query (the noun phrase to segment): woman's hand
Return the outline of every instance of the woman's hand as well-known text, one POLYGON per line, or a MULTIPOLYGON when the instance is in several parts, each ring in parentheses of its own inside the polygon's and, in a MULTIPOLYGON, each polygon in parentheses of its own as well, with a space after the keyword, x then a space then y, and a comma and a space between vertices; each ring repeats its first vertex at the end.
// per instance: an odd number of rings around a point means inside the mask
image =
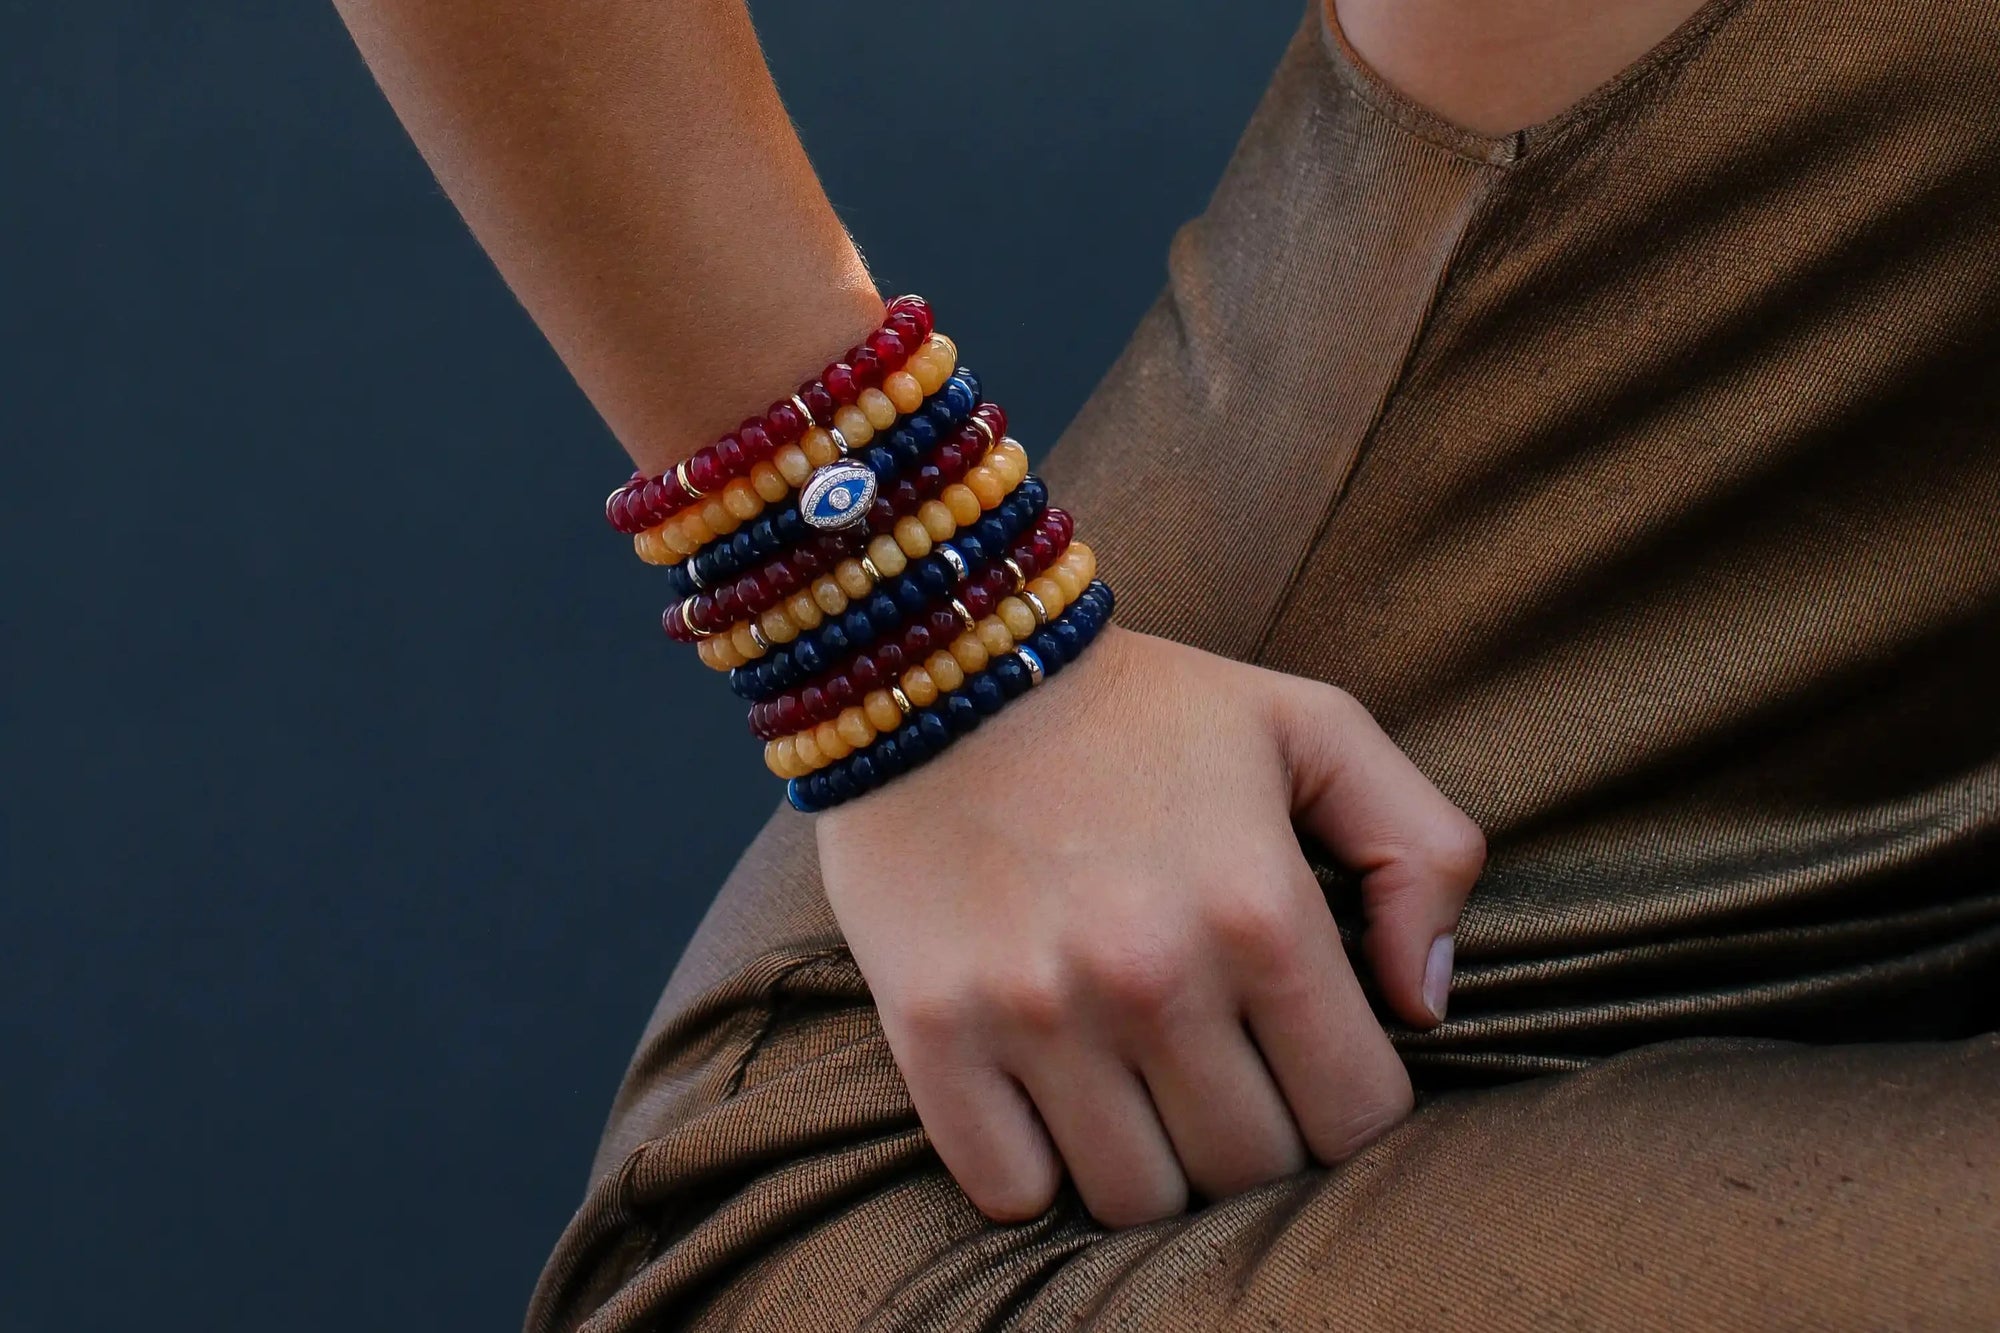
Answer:
POLYGON ((1344 692, 1111 627, 1079 662, 912 777, 819 817, 818 841, 829 900, 879 1007, 887 1037, 939 1155, 972 1200, 996 1221, 1028 1220, 1051 1204, 1064 1163, 1091 1213, 1111 1227, 1143 1223, 1180 1212, 1191 1189, 1213 1199, 1355 1151, 1408 1113, 1412 1094, 1405 1071, 1370 1011, 1292 827, 1294 818, 1362 878, 1368 960, 1389 1003, 1404 1020, 1426 1027, 1442 1018, 1455 919, 1484 861, 1483 838, 1344 692))

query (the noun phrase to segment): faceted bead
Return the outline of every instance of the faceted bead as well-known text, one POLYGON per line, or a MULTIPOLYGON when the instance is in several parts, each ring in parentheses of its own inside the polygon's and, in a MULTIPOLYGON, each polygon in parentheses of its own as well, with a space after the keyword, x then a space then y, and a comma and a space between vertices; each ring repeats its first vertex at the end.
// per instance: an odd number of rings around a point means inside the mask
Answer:
POLYGON ((726 479, 720 470, 718 462, 712 449, 704 449, 699 451, 686 461, 686 473, 695 488, 705 494, 712 492, 726 479))
MULTIPOLYGON (((825 388, 836 404, 849 404, 854 402, 863 386, 857 383, 853 367, 845 363, 835 363, 827 368, 822 380, 825 388)), ((819 416, 816 408, 815 417, 819 416)))
POLYGON ((902 336, 891 326, 886 323, 867 338, 865 345, 885 367, 900 366, 910 354, 914 344, 907 344, 902 336))
POLYGON ((808 725, 828 716, 832 710, 822 687, 815 685, 808 685, 799 691, 797 697, 800 703, 802 718, 800 726, 808 725))
POLYGON ((857 750, 847 762, 846 769, 848 775, 858 790, 864 793, 878 786, 885 780, 874 759, 872 750, 857 750))
POLYGON ((812 381, 800 387, 797 394, 807 407, 811 417, 811 424, 828 425, 839 403, 823 381, 812 381))
POLYGON ((765 460, 753 465, 749 477, 749 482, 759 499, 767 504, 783 500, 789 492, 790 486, 771 461, 765 460))
POLYGON ((916 324, 919 338, 930 336, 933 328, 933 315, 927 302, 920 296, 911 294, 898 297, 888 304, 887 313, 892 321, 897 317, 907 314, 916 324))
POLYGON ((950 607, 939 607, 928 612, 922 622, 928 629, 933 645, 938 648, 946 647, 961 629, 962 623, 950 607))
POLYGON ((948 441, 937 448, 931 460, 948 484, 959 482, 970 468, 969 451, 959 443, 948 441))
POLYGON ((722 475, 730 477, 738 476, 746 470, 750 462, 740 442, 734 434, 722 436, 712 447, 722 475))
POLYGON ((946 724, 958 735, 963 735, 977 729, 982 719, 982 713, 972 700, 960 692, 945 700, 942 710, 946 724))
POLYGON ((731 629, 729 636, 732 648, 746 660, 753 660, 763 656, 765 651, 751 635, 747 624, 738 624, 731 629))
POLYGON ((918 493, 925 497, 933 497, 945 486, 946 480, 943 470, 932 460, 926 463, 918 469, 912 480, 918 493))
POLYGON ((899 516, 913 514, 923 497, 912 480, 905 478, 890 488, 886 497, 895 514, 899 516))
POLYGON ((857 404, 844 405, 836 414, 835 425, 850 448, 859 448, 867 444, 873 439, 877 429, 867 412, 857 404))
POLYGON ((734 532, 741 522, 727 507, 720 495, 701 501, 700 517, 709 530, 719 535, 734 532))
POLYGON ((897 516, 892 503, 884 496, 878 496, 877 500, 871 505, 867 520, 867 526, 872 533, 888 533, 892 527, 897 516))
POLYGON ((635 552, 641 560, 650 565, 664 565, 669 563, 671 554, 659 529, 646 529, 635 534, 633 540, 635 552))
POLYGON ((873 651, 871 658, 878 670, 883 681, 890 681, 896 678, 910 659, 902 645, 897 642, 889 642, 878 645, 873 651))
POLYGON ((999 685, 1004 695, 1009 699, 1016 698, 1030 687, 1031 679, 1025 665, 1018 656, 1011 653, 996 658, 986 674, 999 685))
POLYGON ((949 747, 954 738, 954 733, 939 712, 931 711, 923 713, 917 720, 919 733, 935 754, 949 747))
POLYGON ((752 571, 739 577, 733 585, 743 611, 759 610, 770 602, 771 592, 760 572, 752 571))
POLYGON ((854 605, 841 617, 840 628, 850 647, 854 649, 862 649, 873 643, 878 636, 872 620, 860 606, 854 605))
POLYGON ((828 768, 822 775, 830 804, 839 804, 856 798, 861 794, 861 790, 846 765, 828 768))
POLYGON ((849 676, 844 673, 836 673, 826 678, 822 687, 827 703, 827 714, 831 714, 856 704, 860 696, 849 676))
POLYGON ((968 682, 964 694, 982 714, 989 716, 999 711, 1005 705, 1006 697, 999 684, 990 674, 982 674, 968 682))
POLYGON ((794 404, 789 401, 773 403, 764 416, 764 425, 775 446, 780 447, 794 443, 801 437, 808 424, 794 404))
POLYGON ((771 599, 781 599, 788 596, 800 586, 802 579, 792 560, 775 557, 762 568, 762 578, 771 599))
POLYGON ((915 516, 919 523, 934 542, 949 540, 956 530, 956 522, 949 508, 937 500, 929 500, 920 505, 915 516))
POLYGON ((765 761, 769 769, 778 777, 787 778, 799 776, 798 761, 795 742, 788 737, 773 742, 765 747, 765 761))
POLYGON ((936 393, 948 379, 955 367, 947 358, 936 352, 928 344, 906 363, 905 371, 912 376, 925 396, 936 393))
POLYGON ((919 615, 928 605, 930 595, 917 579, 906 573, 902 579, 898 580, 893 590, 893 594, 897 607, 907 615, 919 615))
MULTIPOLYGON (((816 646, 820 659, 811 669, 816 671, 831 661, 844 656, 853 647, 845 628, 839 619, 831 619, 818 630, 816 646)), ((801 648, 808 646, 802 643, 801 648)))
POLYGON ((875 763, 879 774, 884 781, 892 779, 907 770, 908 762, 894 736, 886 734, 878 738, 868 754, 875 763))
POLYGON ((885 365, 881 357, 870 347, 863 346, 856 349, 851 362, 853 381, 862 389, 878 387, 890 368, 885 365))
POLYGON ((903 617, 894 597, 885 592, 877 590, 865 600, 865 610, 880 632, 886 632, 901 624, 903 617))
POLYGON ((885 377, 881 392, 887 397, 898 414, 913 412, 920 406, 925 393, 916 377, 905 368, 885 377))
POLYGON ((859 655, 849 666, 848 673, 857 689, 865 694, 882 686, 884 680, 874 653, 859 655))
POLYGON ((920 708, 925 707, 934 702, 938 696, 938 688, 925 665, 910 667, 903 675, 900 687, 912 704, 920 708))
POLYGON ((926 622, 919 622, 907 628, 900 642, 900 650, 910 660, 919 661, 930 653, 934 646, 932 630, 926 622))
POLYGON ((1064 559, 1074 559, 1076 571, 1086 584, 1095 579, 1097 571, 1097 563, 1094 551, 1086 544, 1078 542, 1072 544, 1064 559))

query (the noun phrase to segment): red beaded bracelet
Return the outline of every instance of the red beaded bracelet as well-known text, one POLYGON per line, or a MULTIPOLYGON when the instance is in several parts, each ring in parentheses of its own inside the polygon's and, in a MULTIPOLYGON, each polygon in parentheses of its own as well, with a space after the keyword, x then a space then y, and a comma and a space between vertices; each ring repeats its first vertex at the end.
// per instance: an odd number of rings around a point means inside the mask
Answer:
POLYGON ((670 472, 649 479, 639 472, 606 499, 606 520, 618 531, 634 535, 717 490, 788 444, 796 443, 813 425, 830 426, 839 407, 855 402, 864 390, 879 386, 885 377, 899 368, 933 331, 933 313, 922 297, 908 294, 889 303, 881 326, 788 398, 773 403, 761 417, 746 419, 736 430, 696 452, 670 472))
MULTIPOLYGON (((770 740, 830 719, 872 690, 895 682, 906 665, 920 662, 970 627, 949 601, 930 610, 906 626, 900 638, 859 654, 796 691, 751 706, 749 713, 750 730, 761 739, 770 740)), ((1027 584, 1062 558, 1074 534, 1074 520, 1065 510, 1050 508, 1032 530, 1016 542, 1005 559, 985 565, 956 590, 956 600, 974 623, 991 614, 1004 598, 1021 593, 1027 584)))

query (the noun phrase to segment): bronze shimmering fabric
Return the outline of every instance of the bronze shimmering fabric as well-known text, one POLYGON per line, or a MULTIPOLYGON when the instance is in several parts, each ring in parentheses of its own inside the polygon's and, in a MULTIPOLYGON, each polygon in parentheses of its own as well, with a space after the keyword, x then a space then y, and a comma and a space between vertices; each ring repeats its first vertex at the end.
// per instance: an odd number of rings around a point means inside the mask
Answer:
POLYGON ((1169 287, 1045 469, 1099 546, 1127 625, 1347 687, 1490 836, 1493 859, 1464 916, 1450 1022, 1396 1038, 1426 1098, 1409 1121, 1358 1157, 1150 1229, 1105 1234, 1068 1198, 1031 1226, 985 1224, 931 1154, 819 886, 807 820, 782 812, 744 857, 670 985, 617 1100, 586 1201, 551 1258, 528 1322, 552 1330, 1866 1328, 2000 1326, 2000 828, 2000 5, 1990 0, 1715 0, 1620 78, 1542 128, 1494 139, 1445 126, 1372 78, 1316 12, 1296 39, 1208 211, 1175 240, 1169 287))

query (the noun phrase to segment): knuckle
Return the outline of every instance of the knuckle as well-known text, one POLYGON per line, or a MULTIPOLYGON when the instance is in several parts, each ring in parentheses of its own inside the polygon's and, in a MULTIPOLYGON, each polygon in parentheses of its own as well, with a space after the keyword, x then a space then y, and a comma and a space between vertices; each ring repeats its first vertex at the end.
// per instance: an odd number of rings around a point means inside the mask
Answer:
POLYGON ((1227 955, 1269 966, 1279 965, 1291 957, 1298 943, 1299 929, 1292 906, 1277 895, 1263 892, 1243 892, 1220 897, 1210 914, 1208 926, 1227 955))
POLYGON ((893 1014, 896 1026, 917 1042, 934 1047, 950 1045, 966 1032, 972 1016, 967 996, 962 991, 940 987, 902 994, 883 1006, 885 1015, 893 1014))
POLYGON ((1059 1173, 1052 1160, 1021 1164, 1017 1169, 978 1180, 961 1182, 961 1186, 978 1210, 991 1221, 1002 1224, 1017 1224, 1031 1221, 1045 1213, 1053 1205, 1060 1183, 1059 1173))
POLYGON ((1172 1009, 1185 980, 1186 971, 1172 953, 1156 946, 1136 945, 1121 947, 1114 945, 1096 945, 1080 954, 1075 965, 1092 995, 1099 997, 1111 1008, 1127 1016, 1144 1019, 1160 1017, 1172 1009))
POLYGON ((983 1006, 1008 1028, 1033 1034, 1053 1033, 1064 1026, 1070 1014, 1071 1004, 1064 988, 1049 971, 1023 968, 1004 972, 989 978, 979 988, 983 1006))
POLYGON ((1414 1104, 1410 1086, 1405 1078, 1397 1085, 1351 1103, 1315 1135, 1312 1145, 1315 1157, 1328 1164, 1344 1161, 1372 1143, 1408 1116, 1414 1104))
POLYGON ((1428 848, 1428 860, 1435 871, 1450 882, 1468 884, 1475 881, 1485 866, 1487 851, 1484 835, 1470 819, 1454 810, 1453 817, 1440 822, 1440 826, 1433 831, 1428 848))

